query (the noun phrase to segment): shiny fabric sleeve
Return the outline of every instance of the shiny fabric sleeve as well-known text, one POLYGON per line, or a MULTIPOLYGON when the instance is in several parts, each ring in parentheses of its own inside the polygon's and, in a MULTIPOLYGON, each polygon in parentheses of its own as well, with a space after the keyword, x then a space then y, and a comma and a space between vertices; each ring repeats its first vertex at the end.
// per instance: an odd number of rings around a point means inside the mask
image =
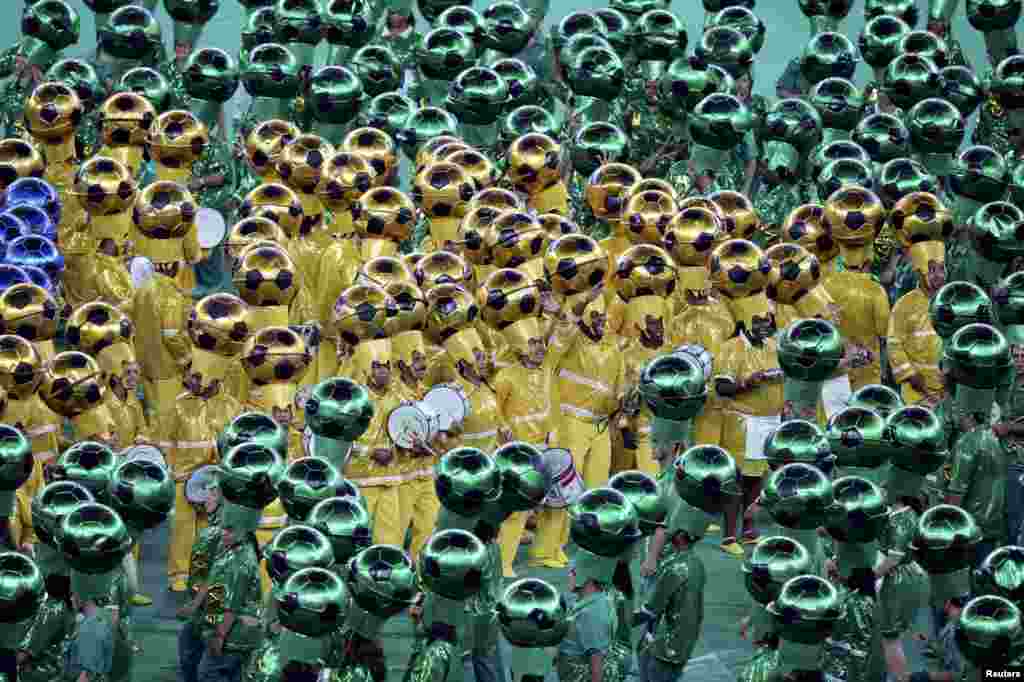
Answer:
POLYGON ((916 373, 916 369, 912 363, 904 345, 908 335, 908 331, 905 327, 906 317, 901 314, 901 309, 907 305, 905 297, 896 303, 888 323, 887 340, 887 347, 894 380, 899 384, 903 383, 916 373))
POLYGON ((425 648, 411 661, 410 666, 406 674, 404 682, 445 682, 448 678, 450 669, 455 665, 461 665, 461 660, 455 656, 453 646, 440 642, 433 642, 425 648))
POLYGON ((875 327, 875 336, 882 338, 886 337, 890 315, 890 306, 888 297, 884 289, 880 286, 876 284, 873 304, 873 308, 875 327))
POLYGON ((980 434, 984 432, 991 432, 986 428, 978 428, 960 437, 954 446, 951 461, 952 468, 951 477, 947 484, 947 492, 953 495, 961 496, 966 494, 970 487, 979 463, 980 448, 982 444, 980 434))
POLYGON ((678 561, 673 561, 656 575, 653 587, 646 597, 645 602, 645 609, 656 615, 661 615, 668 609, 676 592, 685 587, 688 581, 688 572, 686 563, 678 561))

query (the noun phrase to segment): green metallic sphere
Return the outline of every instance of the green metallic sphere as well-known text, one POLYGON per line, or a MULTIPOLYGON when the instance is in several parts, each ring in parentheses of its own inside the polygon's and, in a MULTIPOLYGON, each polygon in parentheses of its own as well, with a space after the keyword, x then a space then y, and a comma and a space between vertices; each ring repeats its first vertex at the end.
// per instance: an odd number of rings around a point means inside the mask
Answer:
POLYGON ((502 1, 493 3, 484 10, 482 14, 484 31, 481 41, 482 47, 510 56, 518 54, 525 48, 533 34, 534 21, 529 12, 515 2, 502 1))
POLYGON ((717 93, 704 98, 693 111, 690 118, 690 133, 694 142, 715 149, 724 150, 731 149, 741 142, 745 136, 753 127, 753 118, 748 107, 733 95, 717 93))
MULTIPOLYGON (((845 347, 841 334, 834 324, 826 320, 814 318, 797 320, 784 329, 778 339, 778 356, 780 365, 786 377, 803 381, 816 382, 825 380, 832 376, 839 366, 845 351, 845 347)), ((785 267, 781 276, 786 277, 785 267)))
POLYGON ((313 119, 317 122, 331 124, 344 124, 352 122, 359 111, 364 94, 362 81, 350 69, 340 66, 324 66, 313 73, 309 82, 306 101, 313 119))
POLYGON ((658 527, 665 527, 668 516, 668 503, 659 493, 658 487, 654 478, 640 471, 624 471, 613 476, 608 483, 608 487, 622 493, 633 505, 637 512, 641 532, 645 535, 652 535, 658 527))
POLYGON ((433 24, 433 28, 449 28, 463 32, 472 40, 478 49, 484 33, 484 23, 482 15, 470 6, 456 5, 445 10, 433 24))
POLYGON ((695 59, 679 58, 670 63, 658 82, 659 106, 663 113, 679 121, 685 121, 689 113, 708 96, 717 93, 724 93, 727 89, 722 70, 711 68, 695 59))
POLYGON ((132 547, 133 542, 127 527, 116 511, 105 505, 87 502, 72 509, 64 516, 57 534, 59 549, 73 569, 82 573, 97 575, 109 573, 117 569, 132 547))
POLYGON ((972 573, 972 593, 977 596, 994 595, 1007 599, 1016 605, 1024 602, 1024 547, 1016 546, 1003 546, 992 551, 972 573))
POLYGON ((493 459, 480 450, 469 447, 460 447, 445 453, 435 466, 435 489, 442 506, 461 516, 473 517, 482 513, 485 505, 495 502, 501 493, 501 473, 493 459))
POLYGON ((963 657, 974 666, 978 668, 985 667, 998 668, 1018 659, 1024 648, 1024 627, 1020 610, 1016 605, 1001 597, 989 595, 973 598, 964 608, 956 625, 956 643, 963 657))
POLYGON ((58 549, 59 535, 63 518, 74 509, 81 505, 96 502, 94 498, 87 488, 73 481, 55 481, 42 488, 31 501, 31 512, 33 529, 40 541, 52 548, 58 549))
POLYGON ((288 433, 286 428, 279 424, 269 415, 257 412, 246 412, 234 418, 219 434, 217 440, 218 457, 222 460, 231 449, 240 444, 252 442, 268 447, 278 453, 283 460, 288 458, 288 433))
POLYGON ((930 574, 948 574, 967 568, 974 564, 974 548, 982 539, 981 531, 971 515, 959 507, 943 504, 930 507, 921 515, 910 547, 916 561, 930 574))
POLYGON ((643 14, 633 26, 633 49, 637 59, 668 62, 684 55, 688 42, 688 38, 684 22, 670 11, 662 9, 653 9, 643 14))
POLYGON ((501 492, 500 503, 503 509, 509 512, 526 511, 535 508, 543 502, 550 485, 549 477, 544 466, 541 452, 535 446, 522 442, 510 442, 495 450, 492 457, 501 477, 501 492))
POLYGON ((220 488, 225 499, 232 503, 252 509, 262 509, 277 498, 277 487, 284 473, 284 460, 275 450, 255 442, 248 442, 232 447, 222 459, 220 477, 220 488))
POLYGON ((10 425, 0 424, 0 490, 7 491, 15 491, 31 477, 34 465, 31 441, 18 429, 10 425))
POLYGON ((420 148, 427 141, 444 135, 457 136, 460 129, 458 119, 450 112, 441 108, 428 106, 419 108, 407 119, 405 128, 397 133, 396 137, 404 152, 410 160, 415 161, 420 148))
POLYGON ((755 51, 751 41, 740 31, 736 28, 725 26, 715 26, 707 28, 693 54, 703 63, 719 66, 728 72, 732 77, 737 78, 748 73, 751 68, 755 51))
POLYGON ((149 461, 135 460, 122 463, 116 467, 110 478, 108 493, 110 505, 133 531, 142 531, 157 527, 166 520, 174 508, 175 500, 175 482, 172 474, 165 466, 149 461))
POLYGON ((1016 111, 1024 108, 1024 55, 1017 55, 1008 57, 999 63, 989 83, 990 90, 1003 108, 1016 111))
POLYGON ((868 65, 875 69, 884 69, 897 57, 901 54, 900 44, 904 36, 910 33, 911 29, 909 25, 898 17, 884 14, 873 18, 867 22, 858 39, 858 45, 861 56, 868 65))
POLYGON ((865 407, 848 407, 833 415, 828 421, 826 427, 826 435, 837 458, 836 465, 840 467, 854 467, 875 468, 882 465, 888 459, 889 449, 886 437, 886 424, 884 418, 878 413, 865 407))
POLYGON ((348 610, 350 596, 342 578, 332 571, 319 567, 308 567, 291 574, 275 594, 277 613, 281 625, 291 631, 313 638, 326 637, 337 631, 343 626, 348 610))
POLYGON ((906 157, 910 154, 910 139, 909 132, 901 119, 891 114, 883 113, 870 114, 860 121, 852 134, 852 141, 862 147, 874 162, 883 164, 895 159, 906 157))
POLYGON ((858 407, 875 411, 884 418, 888 418, 891 414, 903 406, 903 402, 899 393, 890 387, 879 384, 871 384, 860 387, 852 393, 848 402, 849 407, 858 407))
POLYGON ((750 596, 758 603, 766 606, 778 598, 783 585, 792 578, 810 573, 812 569, 811 555, 803 545, 789 538, 780 536, 773 536, 760 539, 744 561, 742 569, 747 590, 750 596))
MULTIPOLYGON (((666 9, 670 3, 666 0, 611 0, 610 6, 625 13, 631 17, 639 17, 650 10, 657 9, 666 9)), ((753 0, 748 0, 752 6, 753 0)), ((727 0, 722 4, 729 4, 727 0)))
POLYGON ((879 196, 887 208, 891 208, 901 199, 909 194, 916 192, 926 192, 935 194, 941 190, 938 179, 933 175, 918 161, 908 158, 897 158, 885 163, 881 170, 879 180, 879 196))
POLYGON ((838 21, 846 18, 851 10, 853 4, 853 0, 798 0, 801 11, 806 17, 813 18, 828 18, 838 21))
POLYGON ((107 97, 106 87, 93 65, 86 60, 70 58, 61 60, 51 66, 44 76, 44 81, 60 82, 75 91, 82 103, 86 114, 94 111, 107 97))
POLYGON ((563 640, 569 628, 568 610, 563 595, 548 582, 535 578, 526 578, 514 582, 505 589, 496 606, 497 620, 503 635, 514 647, 536 648, 541 647, 555 647, 563 640))
POLYGON ((138 60, 146 55, 161 54, 163 48, 160 24, 152 12, 141 7, 128 5, 114 11, 110 16, 107 23, 99 29, 98 36, 99 49, 118 59, 138 60))
POLYGON ((21 32, 23 36, 35 38, 43 42, 55 52, 59 52, 78 43, 80 35, 80 18, 78 13, 66 0, 42 0, 25 8, 21 21, 21 32))
POLYGON ((291 50, 283 45, 275 43, 266 43, 257 46, 244 55, 241 67, 242 84, 248 94, 253 97, 265 97, 277 99, 292 99, 299 95, 301 88, 300 64, 291 50))
POLYGON ((583 177, 588 177, 605 163, 616 162, 625 162, 629 157, 629 138, 623 130, 613 123, 602 121, 585 124, 575 135, 570 151, 573 169, 583 177))
POLYGON ((1021 16, 1022 6, 1021 0, 966 0, 966 12, 968 20, 972 27, 983 33, 1013 29, 1021 16))
POLYGON ((1011 170, 1010 175, 1009 197, 1011 201, 1017 205, 1024 205, 1024 159, 1015 165, 1011 170))
POLYGON ((815 466, 801 463, 792 463, 779 468, 772 472, 765 483, 758 503, 765 508, 776 523, 786 528, 813 529, 826 525, 836 511, 831 483, 827 476, 815 466))
POLYGON ((847 131, 852 131, 864 116, 866 101, 861 90, 850 81, 842 78, 828 78, 815 85, 810 94, 810 101, 820 117, 822 126, 826 128, 847 131))
POLYGON ((839 159, 827 164, 818 177, 817 185, 819 196, 829 196, 843 188, 855 186, 864 188, 873 192, 877 190, 874 172, 868 162, 854 159, 839 159))
POLYGON ((956 195, 963 196, 983 204, 1001 200, 1005 196, 1009 180, 1009 169, 1003 156, 990 147, 978 145, 967 148, 959 154, 955 171, 949 177, 951 188, 956 195))
POLYGON ((46 470, 47 481, 63 480, 77 482, 87 488, 97 501, 105 503, 108 499, 109 484, 113 473, 117 466, 117 455, 107 446, 101 443, 90 441, 82 441, 72 446, 59 456, 54 465, 48 466, 46 470))
POLYGON ((953 154, 958 150, 965 136, 965 121, 954 105, 944 99, 930 98, 916 103, 906 115, 908 128, 911 136, 912 147, 918 152, 953 154))
POLYGON ((478 66, 469 68, 460 73, 450 86, 445 105, 447 109, 457 116, 462 123, 473 125, 491 125, 496 121, 504 109, 509 96, 509 86, 501 76, 492 69, 478 66))
POLYGON ((374 407, 366 388, 346 378, 336 377, 321 382, 315 386, 304 408, 306 424, 316 436, 352 443, 360 439, 368 429, 374 413, 374 407))
POLYGON ((903 21, 911 28, 917 27, 919 15, 915 0, 866 0, 865 7, 865 18, 869 20, 885 15, 896 17, 903 21))
POLYGON ((452 28, 437 28, 424 35, 416 50, 417 64, 427 78, 442 81, 451 80, 473 63, 476 50, 472 40, 465 34, 452 28))
POLYGON ((224 50, 209 47, 193 51, 186 61, 182 73, 182 79, 185 90, 190 96, 203 100, 217 102, 223 104, 233 97, 238 88, 240 78, 239 71, 234 59, 224 50))
POLYGON ((633 23, 631 18, 621 11, 612 7, 594 9, 592 13, 604 25, 604 36, 622 58, 633 50, 633 23))
POLYGON ((764 454, 770 468, 775 469, 791 463, 802 463, 812 465, 827 474, 833 469, 835 459, 830 444, 821 428, 816 424, 803 420, 794 419, 785 421, 769 435, 764 444, 764 454))
POLYGON ((625 76, 624 65, 622 61, 611 47, 593 46, 583 50, 574 57, 568 68, 567 79, 574 94, 581 96, 594 97, 603 101, 612 101, 622 92, 625 76))
POLYGON ((892 446, 891 462, 894 467, 922 476, 926 476, 940 469, 947 459, 948 451, 942 420, 932 411, 922 406, 912 405, 900 409, 892 413, 886 420, 888 433, 892 446))
POLYGON ((509 93, 506 108, 512 110, 525 105, 536 105, 541 99, 542 94, 539 79, 534 69, 521 60, 513 58, 505 58, 495 62, 490 66, 507 84, 509 93))
POLYGON ((862 146, 855 142, 844 140, 838 140, 818 146, 811 154, 810 161, 811 178, 817 182, 825 168, 836 160, 854 160, 870 164, 871 158, 862 146))
POLYGON ((8 626, 35 618, 46 595, 43 575, 36 563, 26 555, 15 552, 2 552, 0 556, 0 622, 8 626))
POLYGON ((941 91, 942 83, 938 66, 928 58, 912 54, 903 54, 892 60, 885 71, 881 86, 886 95, 896 106, 905 111, 910 109, 919 102, 941 91))
POLYGON ((752 51, 756 54, 763 48, 766 32, 765 23, 750 9, 741 5, 734 5, 723 9, 710 17, 706 27, 728 27, 738 30, 747 40, 750 44, 752 51))
POLYGON ((258 9, 246 17, 241 33, 242 54, 249 52, 260 45, 276 42, 276 30, 277 22, 275 9, 271 6, 266 6, 258 9))
POLYGON ((987 259, 995 262, 1008 263, 1021 254, 1021 240, 1024 235, 1024 211, 1009 202, 1003 201, 996 201, 982 206, 968 222, 972 243, 975 250, 987 259))
POLYGON ((459 0, 417 0, 417 8, 422 16, 432 25, 436 25, 441 15, 447 10, 454 6, 465 4, 459 0))
POLYGON ((951 339, 956 332, 966 325, 976 323, 993 324, 995 319, 993 305, 988 295, 978 286, 972 283, 963 281, 956 281, 945 284, 931 299, 929 311, 932 324, 937 334, 945 341, 951 339))
POLYGON ((343 494, 345 480, 337 468, 327 460, 319 457, 305 457, 294 461, 288 465, 278 486, 279 497, 288 515, 289 521, 293 523, 306 523, 310 513, 317 504, 327 499, 338 497, 343 494))
POLYGON ((940 70, 948 65, 948 58, 949 48, 943 39, 928 31, 922 30, 913 30, 903 37, 900 43, 899 50, 901 54, 916 55, 930 59, 940 70))
POLYGON ((777 102, 769 108, 760 122, 759 137, 765 140, 781 141, 791 145, 803 154, 808 154, 820 143, 823 120, 812 104, 802 99, 788 98, 777 102))
POLYGON ((418 562, 418 573, 421 581, 426 589, 449 599, 464 600, 476 594, 483 588, 484 575, 489 561, 487 548, 475 535, 466 531, 453 529, 434 533, 430 538, 421 553, 418 562))
POLYGON ((836 623, 843 617, 845 611, 843 599, 836 587, 826 580, 817 576, 803 575, 790 579, 783 585, 777 598, 767 606, 767 610, 774 618, 777 631, 782 639, 808 645, 820 645, 830 636, 836 623))
POLYGON ((808 83, 814 85, 827 78, 835 77, 849 79, 853 78, 857 60, 857 52, 851 41, 842 33, 826 32, 814 36, 804 49, 800 64, 801 75, 808 83))
MULTIPOLYGON (((995 317, 1001 327, 1009 334, 1013 333, 1015 337, 1020 336, 1015 328, 1024 325, 1024 272, 1015 272, 1005 277, 993 288, 992 295, 995 317)), ((1019 341, 1020 338, 1014 338, 1010 341, 1019 341)))
POLYGON ((689 449, 677 458, 674 464, 674 483, 677 494, 690 505, 711 514, 719 514, 727 503, 740 494, 739 483, 740 476, 734 459, 727 451, 719 447, 710 445, 698 445, 689 449))
POLYGON ((990 389, 1003 385, 1013 369, 1013 364, 1009 345, 1004 335, 994 327, 986 324, 972 323, 958 330, 944 346, 942 366, 951 376, 955 383, 975 388, 990 389))
POLYGON ((588 11, 576 11, 565 15, 551 31, 551 41, 554 48, 560 52, 565 48, 573 37, 586 34, 602 36, 606 35, 607 27, 595 13, 588 11))
POLYGON ((331 567, 335 562, 331 543, 325 535, 315 528, 307 525, 289 525, 278 532, 262 550, 266 562, 267 572, 275 586, 279 587, 294 573, 305 568, 316 567, 325 569, 331 567))
POLYGON ((950 65, 940 70, 942 84, 941 97, 953 104, 964 117, 968 117, 985 101, 987 94, 984 86, 979 77, 974 71, 967 67, 959 65, 950 65))
POLYGON ((659 356, 648 362, 641 372, 638 387, 639 393, 647 407, 655 417, 675 421, 682 421, 692 419, 700 413, 707 399, 707 394, 703 369, 697 362, 686 356, 673 354, 659 356))
POLYGON ((220 0, 163 0, 164 7, 168 14, 174 21, 192 24, 206 24, 214 17, 219 9, 220 0))
POLYGON ((360 121, 364 126, 376 128, 384 131, 393 137, 397 132, 403 130, 407 121, 416 110, 417 106, 413 100, 397 91, 382 93, 374 97, 363 109, 359 117, 360 121))
POLYGON ((345 564, 360 551, 371 546, 373 519, 356 497, 331 497, 316 504, 306 518, 306 523, 321 532, 331 544, 334 560, 337 565, 345 564))
POLYGON ((381 618, 389 618, 407 609, 413 604, 419 589, 418 580, 411 561, 406 553, 397 547, 386 545, 375 545, 361 551, 349 561, 346 579, 347 584, 353 599, 361 608, 381 618))
POLYGON ((366 0, 328 0, 321 15, 325 38, 328 44, 355 49, 363 47, 373 39, 374 6, 366 0))
POLYGON ((620 556, 642 537, 637 510, 623 493, 610 488, 596 488, 586 492, 569 508, 570 530, 570 539, 580 547, 598 556, 611 557, 620 556))
POLYGON ((275 6, 276 20, 276 41, 285 44, 316 45, 322 40, 323 34, 320 9, 318 0, 278 0, 275 6))
POLYGON ((171 88, 169 83, 161 73, 149 67, 136 67, 124 73, 115 90, 125 92, 132 92, 140 95, 149 101, 159 114, 170 109, 172 103, 171 88))
POLYGON ((546 135, 554 139, 558 138, 561 128, 553 114, 543 107, 532 105, 525 105, 512 110, 503 120, 500 134, 501 144, 506 147, 523 135, 535 133, 546 135))
POLYGON ((837 541, 849 543, 869 543, 875 541, 885 529, 888 522, 888 507, 885 492, 878 486, 864 478, 856 476, 846 476, 836 480, 831 484, 836 507, 836 511, 829 519, 826 528, 830 535, 837 541))

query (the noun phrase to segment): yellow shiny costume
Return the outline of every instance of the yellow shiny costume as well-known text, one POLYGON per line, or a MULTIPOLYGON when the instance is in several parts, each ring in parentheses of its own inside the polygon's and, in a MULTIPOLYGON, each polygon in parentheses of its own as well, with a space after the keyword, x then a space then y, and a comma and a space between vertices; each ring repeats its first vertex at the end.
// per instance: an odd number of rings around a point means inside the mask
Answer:
POLYGON ((941 397, 944 392, 944 381, 939 365, 942 353, 942 343, 933 326, 929 312, 929 295, 924 289, 924 279, 928 273, 929 263, 944 264, 944 244, 940 242, 924 242, 910 246, 911 261, 919 279, 919 286, 901 297, 893 307, 888 327, 887 346, 894 379, 900 386, 901 394, 906 404, 917 403, 924 399, 941 397), (924 380, 928 395, 919 394, 910 384, 909 379, 917 374, 924 380))
POLYGON ((564 181, 560 179, 545 189, 528 197, 527 207, 534 210, 539 214, 556 213, 565 216, 569 216, 569 198, 568 189, 564 181))
POLYGON ((479 375, 481 370, 477 358, 483 357, 485 345, 475 328, 469 327, 445 339, 444 344, 445 354, 438 357, 430 372, 429 381, 432 385, 443 383, 453 383, 461 387, 465 393, 470 405, 460 436, 461 445, 477 448, 486 453, 492 453, 499 445, 499 431, 506 427, 500 408, 497 395, 490 385, 481 380, 472 382, 459 367, 469 367, 479 375))
POLYGON ((334 241, 321 255, 313 290, 318 318, 324 330, 323 338, 318 351, 317 372, 319 381, 335 376, 338 369, 337 347, 338 337, 330 331, 326 322, 330 319, 335 304, 342 293, 353 283, 360 264, 359 251, 352 239, 344 238, 334 241))

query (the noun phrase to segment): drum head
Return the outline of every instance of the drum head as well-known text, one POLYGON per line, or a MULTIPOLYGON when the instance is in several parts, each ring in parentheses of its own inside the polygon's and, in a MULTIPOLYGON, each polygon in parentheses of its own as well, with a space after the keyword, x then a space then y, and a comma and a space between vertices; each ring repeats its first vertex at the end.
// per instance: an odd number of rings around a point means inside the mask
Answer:
POLYGON ((201 248, 212 249, 222 242, 227 232, 226 221, 220 212, 212 208, 204 207, 197 210, 196 220, 198 239, 201 248))
POLYGON ((130 272, 134 289, 139 289, 151 280, 155 273, 155 269, 151 261, 144 257, 134 257, 130 264, 130 272))
POLYGON ((543 502, 544 506, 554 508, 565 508, 576 502, 586 489, 582 479, 576 470, 571 452, 567 449, 561 448, 549 448, 542 450, 542 457, 545 469, 551 481, 547 496, 543 502))
POLYGON ((461 424, 469 414, 469 401, 461 387, 451 384, 442 384, 432 388, 425 396, 423 401, 433 407, 440 417, 439 428, 444 431, 449 431, 457 424, 461 424))
POLYGON ((400 406, 391 412, 388 418, 387 426, 389 437, 395 445, 404 449, 411 449, 416 442, 429 442, 431 428, 428 416, 421 410, 418 404, 410 403, 400 406))
POLYGON ((203 504, 209 499, 209 486, 214 480, 218 467, 212 465, 208 465, 196 470, 189 478, 186 483, 185 495, 187 500, 191 503, 196 505, 203 504))
POLYGON ((144 461, 157 464, 163 467, 167 467, 163 453, 157 447, 150 445, 137 445, 126 449, 121 454, 121 462, 138 461, 144 461))

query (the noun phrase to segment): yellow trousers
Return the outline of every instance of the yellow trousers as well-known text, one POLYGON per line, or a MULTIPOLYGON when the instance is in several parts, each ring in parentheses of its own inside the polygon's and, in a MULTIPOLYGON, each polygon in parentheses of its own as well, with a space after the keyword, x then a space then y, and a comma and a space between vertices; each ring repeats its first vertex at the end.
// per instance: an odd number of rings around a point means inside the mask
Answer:
POLYGON ((569 517, 566 509, 557 509, 545 508, 540 511, 537 518, 537 523, 534 541, 530 548, 528 565, 532 567, 563 568, 567 565, 568 559, 564 552, 563 547, 569 536, 569 517))
POLYGON ((440 507, 432 478, 419 478, 404 483, 398 487, 400 521, 399 526, 403 533, 411 527, 410 555, 415 560, 433 532, 440 507))
POLYGON ((174 522, 172 526, 168 552, 167 571, 170 584, 187 581, 189 572, 192 547, 200 531, 207 525, 205 515, 199 515, 196 509, 187 499, 185 495, 186 481, 176 481, 175 488, 176 495, 175 500, 174 522))
POLYGON ((385 544, 400 547, 404 546, 404 535, 405 529, 400 526, 401 519, 399 491, 399 486, 371 486, 359 488, 367 501, 367 511, 373 520, 373 543, 378 544, 385 544))
POLYGON ((528 512, 518 512, 511 515, 503 524, 499 532, 498 539, 502 560, 503 573, 504 577, 514 577, 513 567, 525 527, 528 512))
POLYGON ((603 426, 585 421, 563 413, 560 424, 559 442, 561 446, 571 450, 576 468, 588 489, 604 486, 609 479, 611 466, 611 438, 609 430, 603 426))

